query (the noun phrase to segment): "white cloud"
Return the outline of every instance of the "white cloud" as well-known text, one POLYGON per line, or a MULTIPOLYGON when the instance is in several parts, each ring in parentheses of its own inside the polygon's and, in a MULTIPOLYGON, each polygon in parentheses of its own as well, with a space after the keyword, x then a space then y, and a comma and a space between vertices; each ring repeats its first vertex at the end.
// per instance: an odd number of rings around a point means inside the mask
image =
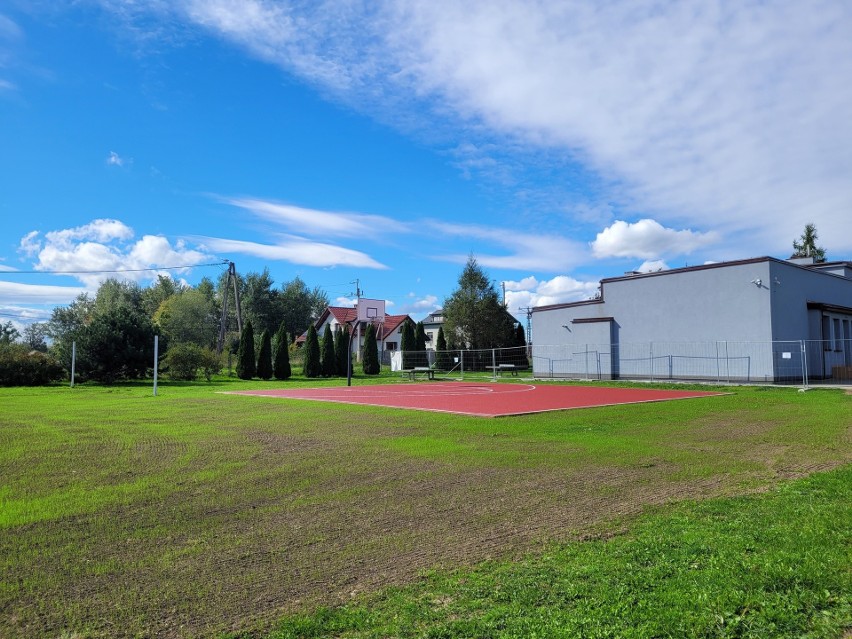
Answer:
POLYGON ((517 317, 524 315, 518 309, 577 301, 588 299, 594 296, 598 289, 599 281, 582 281, 568 276, 560 275, 549 280, 539 281, 532 277, 528 277, 516 282, 506 281, 506 300, 509 311, 517 317))
MULTIPOLYGON (((493 228, 476 225, 455 224, 433 221, 425 223, 437 232, 458 237, 466 237, 489 241, 507 248, 509 252, 505 255, 491 255, 478 252, 475 256, 478 263, 486 267, 551 272, 570 269, 583 263, 588 258, 588 248, 581 243, 563 237, 556 234, 538 235, 507 228, 493 228)), ((462 263, 468 259, 467 255, 456 254, 435 257, 462 263)))
POLYGON ((297 237, 287 236, 276 244, 263 244, 246 241, 207 237, 197 237, 198 241, 210 250, 224 254, 236 253, 250 255, 271 260, 280 260, 303 265, 321 267, 346 266, 379 269, 387 269, 388 267, 378 262, 365 253, 330 244, 309 241, 297 237))
POLYGON ((106 159, 106 163, 111 166, 124 166, 126 160, 119 155, 115 152, 111 151, 106 159))
POLYGON ((664 260, 645 260, 636 270, 641 273, 648 273, 664 271, 670 268, 664 260))
MULTIPOLYGON (((88 288, 47 285, 34 285, 14 282, 0 281, 0 304, 7 305, 29 305, 33 304, 56 305, 63 305, 71 303, 77 296, 83 293, 90 292, 88 288)), ((39 311, 41 315, 45 311, 39 311)))
POLYGON ((387 217, 356 213, 324 211, 299 207, 255 198, 233 198, 224 200, 234 206, 248 211, 257 216, 274 222, 296 232, 308 235, 354 237, 370 237, 382 232, 404 233, 409 231, 407 225, 387 217))
MULTIPOLYGON (((96 288, 99 283, 110 277, 118 277, 140 281, 156 277, 157 272, 142 270, 190 265, 208 262, 214 259, 208 254, 187 247, 183 241, 178 241, 174 246, 164 237, 147 235, 134 242, 134 231, 119 220, 109 219, 97 219, 83 226, 46 232, 43 239, 38 231, 30 232, 21 239, 18 250, 25 255, 36 258, 34 269, 49 272, 62 272, 77 271, 71 274, 90 288, 96 288)), ((170 270, 169 274, 189 272, 189 268, 170 270)))
MULTIPOLYGON (((532 148, 560 151, 610 182, 612 199, 675 226, 704 226, 710 217, 715 227, 738 240, 785 250, 807 221, 814 221, 834 252, 852 247, 852 202, 852 119, 847 116, 852 97, 852 4, 844 0, 795 0, 686 3, 643 0, 599 3, 578 1, 529 3, 521 0, 478 2, 391 0, 374 3, 323 1, 293 4, 266 0, 185 0, 173 3, 149 2, 140 6, 192 23, 386 120, 391 119, 405 128, 420 120, 424 129, 443 124, 461 128, 475 151, 462 155, 462 170, 493 171, 486 143, 522 143, 532 148), (432 116, 410 107, 416 99, 432 116)), ((101 0, 118 11, 129 12, 129 3, 101 0)))
POLYGON ((644 219, 633 224, 618 220, 598 234, 592 245, 594 255, 599 258, 614 257, 636 257, 644 259, 654 259, 663 254, 688 254, 699 248, 719 241, 719 234, 714 232, 702 233, 685 230, 679 231, 664 227, 654 220, 644 219))

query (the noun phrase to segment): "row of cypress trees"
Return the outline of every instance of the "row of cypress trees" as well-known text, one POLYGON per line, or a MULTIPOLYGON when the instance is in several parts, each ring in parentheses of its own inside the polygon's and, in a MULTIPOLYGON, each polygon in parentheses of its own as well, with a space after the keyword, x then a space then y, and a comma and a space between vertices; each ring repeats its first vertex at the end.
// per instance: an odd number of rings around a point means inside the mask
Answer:
MULTIPOLYGON (((303 370, 304 376, 310 378, 322 377, 347 376, 349 372, 346 367, 352 365, 348 354, 349 342, 349 335, 339 324, 332 334, 330 326, 326 325, 321 341, 314 326, 309 326, 304 347, 305 355, 303 370)), ((368 324, 365 335, 363 359, 363 372, 368 375, 378 374, 380 370, 378 356, 375 329, 374 325, 368 324)))
POLYGON ((289 358, 289 341, 283 321, 276 332, 273 349, 273 341, 268 330, 264 330, 261 336, 259 352, 255 358, 255 344, 253 327, 250 320, 247 320, 240 338, 236 369, 237 376, 241 379, 251 379, 255 377, 284 380, 289 378, 292 373, 289 358))

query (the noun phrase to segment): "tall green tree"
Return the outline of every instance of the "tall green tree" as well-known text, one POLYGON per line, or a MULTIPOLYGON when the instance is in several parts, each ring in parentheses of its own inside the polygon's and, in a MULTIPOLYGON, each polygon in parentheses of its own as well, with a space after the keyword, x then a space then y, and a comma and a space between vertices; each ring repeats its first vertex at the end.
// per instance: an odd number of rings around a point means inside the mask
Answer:
POLYGON ((43 322, 35 322, 24 327, 22 338, 23 343, 27 345, 32 350, 43 352, 48 352, 46 339, 47 335, 47 324, 43 322))
POLYGON ((281 380, 285 380, 290 378, 292 371, 289 356, 289 337, 286 331, 286 326, 284 321, 282 321, 276 334, 274 347, 273 366, 273 374, 276 379, 281 380))
POLYGON ((142 310, 152 319, 157 310, 164 301, 172 297, 181 293, 186 288, 183 284, 171 277, 159 274, 157 280, 141 292, 141 302, 142 310))
POLYGON ((279 291, 273 287, 274 282, 267 267, 261 273, 249 272, 245 278, 245 292, 241 299, 244 317, 252 322, 257 331, 269 330, 270 334, 275 331, 280 323, 284 318, 283 308, 279 291))
POLYGON ((325 377, 332 377, 336 375, 337 371, 335 351, 333 336, 330 324, 326 324, 321 344, 321 361, 322 375, 325 377))
POLYGON ((799 239, 793 241, 794 253, 792 257, 797 258, 808 257, 812 257, 815 263, 821 263, 826 261, 826 252, 824 248, 817 246, 817 242, 818 236, 815 224, 808 223, 799 239))
POLYGON ((436 356, 435 367, 439 370, 447 371, 451 370, 453 366, 451 353, 448 351, 447 344, 444 333, 443 327, 439 327, 436 342, 436 356))
POLYGON ((273 375, 271 336, 268 330, 263 330, 261 337, 261 342, 258 354, 257 367, 257 376, 265 380, 271 379, 273 375))
POLYGON ((309 288, 301 278, 297 277, 292 280, 282 284, 280 296, 283 320, 286 324, 287 330, 295 336, 302 335, 313 321, 318 318, 329 304, 328 295, 319 287, 309 288))
MULTIPOLYGON (((69 305, 65 307, 55 307, 51 314, 51 318, 47 323, 47 335, 53 340, 48 350, 57 360, 70 369, 72 356, 72 344, 76 341, 80 341, 84 329, 92 319, 94 312, 94 300, 84 293, 80 295, 69 305)), ((82 374, 86 367, 83 352, 77 352, 77 372, 82 374)))
POLYGON ((515 341, 514 346, 523 347, 527 346, 525 331, 523 325, 519 322, 515 330, 515 341))
POLYGON ((458 287, 444 302, 445 331, 455 345, 472 349, 498 348, 510 345, 514 320, 500 300, 497 292, 484 270, 480 267, 474 257, 470 256, 458 280, 458 287))
POLYGON ((351 357, 349 354, 349 341, 348 328, 344 331, 343 326, 338 325, 334 337, 335 347, 336 375, 344 377, 348 377, 349 373, 347 367, 351 366, 351 357))
POLYGON ((154 328, 147 316, 126 305, 118 305, 96 313, 91 322, 84 327, 80 335, 78 351, 81 355, 80 363, 86 365, 80 372, 85 377, 106 383, 111 383, 121 379, 134 379, 144 377, 149 369, 153 367, 154 345, 154 328))
POLYGON ((212 299, 199 290, 193 289, 187 289, 182 292, 174 295, 164 300, 154 314, 153 319, 169 346, 181 343, 191 343, 203 348, 211 347, 215 344, 218 332, 219 314, 212 299))
POLYGON ((376 334, 376 329, 374 324, 371 322, 367 324, 365 333, 363 349, 362 364, 363 371, 365 375, 377 375, 380 371, 380 365, 378 355, 378 348, 376 334))
POLYGON ((410 320, 404 320, 401 332, 400 348, 403 354, 402 357, 403 361, 402 365, 404 369, 410 369, 417 365, 417 359, 415 335, 413 324, 410 320))
POLYGON ((12 344, 20 337, 20 333, 10 320, 0 326, 0 344, 5 345, 12 344))
POLYGON ((428 366, 428 360, 426 342, 426 334, 423 322, 416 322, 415 331, 415 346, 417 366, 428 366))
POLYGON ((244 324, 242 333, 240 338, 237 356, 236 373, 239 378, 247 380, 256 377, 256 366, 254 336, 254 330, 251 321, 247 320, 244 324))
POLYGON ((322 370, 320 356, 320 348, 319 341, 315 327, 312 323, 308 328, 305 343, 303 348, 305 349, 303 371, 304 376, 308 378, 314 378, 318 377, 322 374, 322 370))

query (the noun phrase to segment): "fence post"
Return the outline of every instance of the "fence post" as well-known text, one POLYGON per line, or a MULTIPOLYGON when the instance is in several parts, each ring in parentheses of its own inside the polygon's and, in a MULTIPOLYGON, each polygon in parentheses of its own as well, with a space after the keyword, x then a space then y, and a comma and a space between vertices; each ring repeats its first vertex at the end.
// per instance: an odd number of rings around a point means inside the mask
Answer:
POLYGON ((649 360, 650 368, 650 381, 654 382, 654 359, 653 342, 649 342, 649 352, 650 356, 649 360))
POLYGON ((497 377, 496 370, 497 372, 496 357, 496 349, 492 348, 492 363, 493 379, 495 382, 497 377))
POLYGON ((728 344, 727 340, 724 342, 725 346, 726 368, 727 381, 730 385, 731 381, 730 369, 729 358, 728 344))
POLYGON ((720 381, 720 372, 719 349, 719 344, 717 340, 715 343, 716 356, 717 368, 717 383, 721 382, 720 381))
POLYGON ((464 377, 464 360, 463 355, 464 351, 460 350, 459 352, 460 356, 460 370, 461 378, 463 381, 464 377))
POLYGON ((71 370, 71 374, 70 387, 73 388, 75 383, 75 373, 76 351, 76 341, 72 341, 72 355, 71 370))
POLYGON ((807 349, 805 340, 801 340, 802 363, 803 377, 803 388, 808 389, 808 378, 807 355, 807 349))
POLYGON ((158 365, 158 335, 154 335, 154 356, 153 379, 153 395, 157 397, 157 387, 158 365))

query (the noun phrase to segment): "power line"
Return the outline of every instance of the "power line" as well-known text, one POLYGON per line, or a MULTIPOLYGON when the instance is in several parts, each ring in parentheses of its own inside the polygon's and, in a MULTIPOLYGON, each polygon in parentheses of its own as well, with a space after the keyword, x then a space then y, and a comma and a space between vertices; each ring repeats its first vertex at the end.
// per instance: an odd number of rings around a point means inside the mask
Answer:
POLYGON ((0 272, 2 275, 33 274, 85 274, 118 273, 143 272, 151 271, 172 270, 216 266, 226 266, 230 263, 227 259, 222 262, 173 266, 154 267, 137 269, 87 270, 51 271, 42 270, 22 271, 4 271, 0 272))

